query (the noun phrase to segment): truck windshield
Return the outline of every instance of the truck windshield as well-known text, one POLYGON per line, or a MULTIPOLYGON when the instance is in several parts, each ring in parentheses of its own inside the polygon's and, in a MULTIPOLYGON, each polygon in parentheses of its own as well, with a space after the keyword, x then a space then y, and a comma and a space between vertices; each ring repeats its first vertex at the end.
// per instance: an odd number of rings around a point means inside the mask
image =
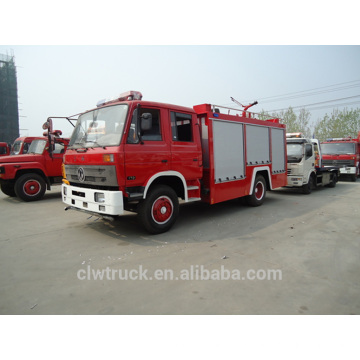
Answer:
POLYGON ((70 140, 69 147, 74 148, 87 148, 111 146, 116 146, 120 144, 128 109, 128 104, 122 104, 120 105, 114 105, 94 110, 83 114, 78 118, 77 123, 70 140))
POLYGON ((300 162, 303 156, 303 144, 292 143, 288 143, 287 146, 287 152, 288 162, 300 162))
POLYGON ((323 143, 325 144, 321 144, 321 149, 323 154, 328 155, 333 155, 338 154, 336 155, 345 154, 355 154, 355 144, 353 143, 323 143))
POLYGON ((22 142, 20 141, 16 141, 13 145, 11 152, 11 155, 18 155, 20 153, 21 147, 22 142))
POLYGON ((45 140, 33 140, 31 144, 28 151, 29 154, 42 154, 45 148, 47 141, 45 140))

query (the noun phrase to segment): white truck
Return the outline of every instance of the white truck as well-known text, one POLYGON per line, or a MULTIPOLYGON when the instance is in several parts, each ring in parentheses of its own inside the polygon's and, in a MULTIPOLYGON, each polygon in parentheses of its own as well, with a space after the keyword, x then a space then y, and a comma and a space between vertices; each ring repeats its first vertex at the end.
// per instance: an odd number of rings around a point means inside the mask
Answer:
POLYGON ((335 187, 339 176, 339 167, 322 167, 322 156, 319 141, 316 139, 308 139, 304 137, 302 133, 286 133, 287 151, 287 187, 293 187, 302 188, 303 194, 310 194, 314 188, 321 186, 335 187))

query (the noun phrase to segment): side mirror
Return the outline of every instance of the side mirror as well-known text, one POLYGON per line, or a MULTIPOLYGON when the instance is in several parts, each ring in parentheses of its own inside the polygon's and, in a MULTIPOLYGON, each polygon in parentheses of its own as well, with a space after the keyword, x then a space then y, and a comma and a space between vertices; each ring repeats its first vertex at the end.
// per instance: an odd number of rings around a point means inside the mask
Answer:
POLYGON ((152 117, 151 113, 145 113, 141 115, 141 130, 143 131, 147 131, 151 129, 152 127, 152 117))

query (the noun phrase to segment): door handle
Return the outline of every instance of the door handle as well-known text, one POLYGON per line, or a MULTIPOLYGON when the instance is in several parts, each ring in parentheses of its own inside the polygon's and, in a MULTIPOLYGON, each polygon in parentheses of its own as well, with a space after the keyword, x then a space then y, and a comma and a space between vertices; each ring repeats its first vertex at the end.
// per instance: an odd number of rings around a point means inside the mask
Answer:
POLYGON ((167 163, 168 161, 169 160, 165 159, 160 162, 164 163, 167 163))

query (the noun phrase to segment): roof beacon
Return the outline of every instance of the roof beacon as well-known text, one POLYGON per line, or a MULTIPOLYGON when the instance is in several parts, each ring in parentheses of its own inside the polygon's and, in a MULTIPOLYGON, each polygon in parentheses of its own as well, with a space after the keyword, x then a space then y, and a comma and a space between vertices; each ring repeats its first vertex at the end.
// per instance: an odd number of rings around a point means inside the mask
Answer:
POLYGON ((99 107, 107 104, 123 101, 141 100, 142 96, 141 92, 137 91, 126 91, 128 92, 121 93, 121 94, 110 99, 103 99, 99 101, 98 100, 97 107, 99 107))
POLYGON ((303 134, 299 132, 297 133, 288 133, 286 134, 286 138, 304 138, 303 134))

